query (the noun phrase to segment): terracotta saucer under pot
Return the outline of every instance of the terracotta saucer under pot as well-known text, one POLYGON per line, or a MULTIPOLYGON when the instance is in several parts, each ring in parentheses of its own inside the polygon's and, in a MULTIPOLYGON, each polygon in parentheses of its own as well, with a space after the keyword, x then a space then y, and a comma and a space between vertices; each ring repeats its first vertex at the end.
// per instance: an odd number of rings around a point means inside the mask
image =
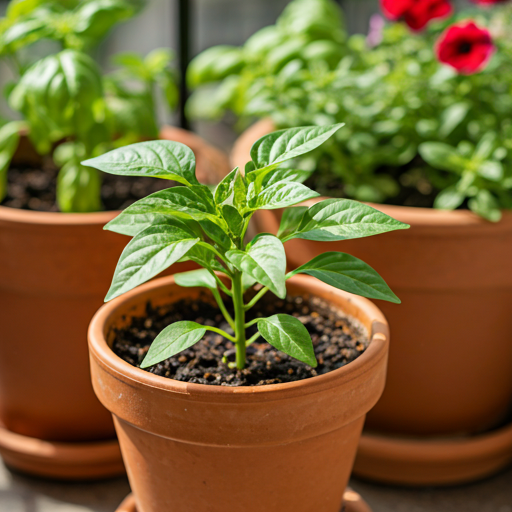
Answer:
MULTIPOLYGON (((350 489, 347 489, 344 495, 344 506, 341 512, 372 512, 368 505, 359 494, 350 489)), ((115 512, 138 512, 134 495, 130 494, 121 504, 115 512)))
POLYGON ((492 475, 512 463, 512 422, 503 427, 484 434, 457 438, 424 438, 420 439, 388 436, 365 432, 361 437, 353 474, 359 478, 397 485, 432 485, 441 486, 467 483, 492 475))
POLYGON ((125 475, 124 467, 117 439, 99 442, 66 443, 46 441, 17 434, 0 427, 0 452, 7 466, 37 476, 67 480, 86 480, 125 475))

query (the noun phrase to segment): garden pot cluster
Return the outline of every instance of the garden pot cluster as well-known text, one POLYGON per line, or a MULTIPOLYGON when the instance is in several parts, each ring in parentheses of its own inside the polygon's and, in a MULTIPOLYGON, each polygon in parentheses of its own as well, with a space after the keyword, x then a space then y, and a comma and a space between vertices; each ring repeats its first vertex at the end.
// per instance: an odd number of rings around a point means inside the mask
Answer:
MULTIPOLYGON (((103 230, 104 225, 120 213, 106 212, 83 214, 70 214, 39 212, 0 207, 0 321, 2 325, 0 372, 0 452, 9 465, 34 474, 64 478, 94 478, 124 472, 111 417, 94 395, 90 381, 86 336, 88 323, 103 301, 119 257, 128 240, 124 236, 103 230)), ((215 183, 226 173, 227 163, 225 156, 197 137, 182 130, 166 126, 161 136, 188 142, 198 154, 202 174, 215 183)), ((26 138, 22 137, 15 159, 15 163, 36 163, 38 158, 26 138)), ((193 269, 189 262, 177 264, 171 271, 193 269)))
MULTIPOLYGON (((369 414, 355 467, 355 474, 371 479, 402 484, 451 484, 480 478, 501 469, 512 460, 512 429, 510 425, 512 409, 512 345, 510 341, 510 316, 512 309, 512 282, 509 270, 512 253, 512 215, 506 211, 499 223, 490 223, 467 211, 446 212, 432 209, 374 205, 379 210, 411 225, 411 229, 382 236, 335 242, 336 248, 363 259, 379 270, 403 302, 399 306, 378 301, 390 324, 393 340, 391 348, 387 383, 382 397, 369 414)), ((238 165, 247 160, 253 141, 275 129, 269 119, 255 124, 240 137, 232 152, 232 165, 238 165)), ((327 250, 323 243, 294 239, 286 244, 289 264, 294 268, 327 250)), ((260 211, 256 220, 258 231, 272 233, 278 232, 280 211, 260 211)))

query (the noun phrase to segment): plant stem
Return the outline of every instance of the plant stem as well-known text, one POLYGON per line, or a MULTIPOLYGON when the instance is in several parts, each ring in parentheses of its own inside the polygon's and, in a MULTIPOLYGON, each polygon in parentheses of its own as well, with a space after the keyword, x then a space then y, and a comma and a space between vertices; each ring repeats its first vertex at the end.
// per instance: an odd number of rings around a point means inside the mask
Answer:
POLYGON ((259 332, 256 332, 246 343, 246 347, 250 345, 258 339, 261 335, 259 332))
POLYGON ((246 341, 245 318, 245 310, 243 296, 242 273, 237 270, 234 272, 232 284, 235 319, 236 355, 236 363, 237 369, 241 370, 245 368, 246 362, 246 341))
POLYGON ((234 321, 231 316, 227 310, 219 292, 217 289, 212 289, 212 292, 215 298, 224 317, 229 324, 234 331, 235 329, 235 325, 234 321))
POLYGON ((223 330, 216 328, 217 327, 204 326, 204 328, 208 331, 210 331, 219 334, 229 340, 235 343, 236 342, 236 338, 230 335, 226 332, 223 330))
POLYGON ((248 304, 244 306, 244 310, 246 311, 250 309, 270 290, 266 287, 264 287, 257 295, 253 297, 253 298, 248 304))

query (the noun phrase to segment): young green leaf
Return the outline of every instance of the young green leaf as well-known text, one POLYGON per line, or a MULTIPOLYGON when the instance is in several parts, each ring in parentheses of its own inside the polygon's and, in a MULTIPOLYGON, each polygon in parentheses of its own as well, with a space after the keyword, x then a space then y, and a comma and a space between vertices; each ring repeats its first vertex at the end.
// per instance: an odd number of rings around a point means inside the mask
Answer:
POLYGON ((288 235, 290 235, 296 232, 301 223, 303 217, 306 211, 308 211, 308 207, 304 206, 295 207, 284 210, 281 221, 277 237, 281 239, 287 239, 288 235))
POLYGON ((293 232, 288 226, 286 235, 281 238, 283 242, 295 238, 320 241, 336 241, 366 237, 400 229, 408 229, 409 226, 365 204, 346 199, 328 199, 315 204, 304 213, 300 224, 293 232))
POLYGON ((13 121, 4 125, 0 129, 0 201, 5 197, 7 190, 7 172, 11 162, 19 143, 19 134, 21 129, 25 127, 25 123, 17 121, 13 121))
POLYGON ((77 161, 72 160, 63 166, 59 172, 58 177, 56 196, 58 205, 60 210, 65 213, 74 212, 79 213, 96 212, 102 209, 100 196, 101 190, 101 179, 97 170, 80 165, 77 161))
POLYGON ((200 269, 196 270, 182 273, 178 273, 174 275, 175 281, 179 286, 184 287, 204 287, 212 289, 217 289, 217 283, 215 279, 209 271, 205 269, 200 269))
POLYGON ((259 283, 267 287, 280 298, 286 298, 286 292, 285 274, 286 268, 286 257, 283 245, 279 239, 271 235, 264 235, 257 238, 255 242, 248 248, 246 252, 239 250, 232 250, 227 252, 226 256, 231 263, 240 271, 245 273, 254 279, 259 283))
POLYGON ((233 192, 233 182, 237 173, 239 168, 237 167, 226 176, 223 179, 216 188, 215 193, 215 202, 217 205, 221 205, 229 199, 233 192))
POLYGON ((453 187, 448 187, 441 191, 437 196, 434 202, 434 207, 438 209, 453 210, 457 208, 464 202, 465 198, 465 194, 461 193, 456 186, 451 186, 453 187))
POLYGON ((292 316, 284 314, 278 314, 268 318, 263 318, 257 322, 258 330, 266 341, 271 345, 290 356, 313 367, 317 367, 318 364, 316 359, 310 334, 304 325, 296 318, 292 316))
POLYGON ((81 162, 83 165, 92 167, 111 174, 129 176, 145 176, 173 180, 187 186, 199 185, 195 173, 195 156, 191 149, 184 145, 174 141, 160 140, 154 141, 137 143, 123 148, 116 149, 98 157, 81 162))
POLYGON ((345 124, 341 123, 332 126, 320 127, 311 126, 307 127, 296 128, 274 132, 258 140, 253 146, 251 150, 251 157, 257 169, 271 166, 276 167, 282 163, 310 152, 320 146, 339 130, 345 124))
POLYGON ((447 144, 438 142, 426 142, 421 144, 418 149, 420 154, 424 160, 434 168, 448 171, 452 171, 460 174, 466 169, 468 164, 467 160, 460 155, 455 148, 447 144))
POLYGON ((206 332, 206 328, 196 322, 188 321, 181 321, 172 324, 165 328, 155 339, 151 345, 149 350, 140 367, 143 368, 148 368, 173 356, 194 345, 202 339, 206 332))
POLYGON ((184 229, 181 225, 177 225, 171 222, 153 225, 147 228, 132 239, 122 253, 116 268, 112 284, 105 300, 106 302, 136 287, 152 278, 185 256, 191 248, 199 242, 199 238, 195 237, 195 234, 184 229))
POLYGON ((474 198, 469 201, 468 205, 471 210, 478 215, 491 222, 496 222, 500 221, 502 217, 502 213, 499 207, 499 205, 495 197, 487 190, 480 190, 474 198))
POLYGON ((226 222, 231 233, 235 237, 240 237, 244 224, 244 220, 236 208, 230 205, 222 205, 221 209, 223 217, 226 222))
POLYGON ((328 252, 320 255, 292 272, 288 277, 301 273, 310 275, 336 288, 358 295, 369 298, 384 300, 395 303, 400 303, 399 298, 394 294, 386 283, 375 270, 361 260, 351 255, 337 252, 328 252))
POLYGON ((253 210, 264 209, 269 210, 283 208, 294 205, 313 198, 319 197, 320 194, 299 183, 292 181, 280 181, 265 188, 255 196, 251 197, 248 204, 248 209, 253 210))

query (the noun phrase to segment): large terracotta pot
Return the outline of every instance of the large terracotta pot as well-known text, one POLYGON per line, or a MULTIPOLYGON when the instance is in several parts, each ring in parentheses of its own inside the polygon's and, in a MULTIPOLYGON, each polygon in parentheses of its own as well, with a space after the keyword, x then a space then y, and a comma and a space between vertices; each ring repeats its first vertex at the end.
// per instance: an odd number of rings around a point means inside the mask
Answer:
MULTIPOLYGON (((0 324, 2 328, 0 339, 0 425, 11 433, 43 440, 73 443, 114 438, 115 433, 110 414, 101 405, 94 395, 90 381, 86 338, 88 323, 102 303, 120 255, 129 238, 103 230, 103 226, 120 212, 106 212, 86 214, 69 214, 36 212, 0 207, 0 324)), ((0 435, 0 450, 12 465, 34 472, 38 470, 16 461, 7 433, 0 435)), ((170 271, 190 270, 190 263, 175 265, 170 271)), ((18 153, 19 160, 34 159, 34 154, 18 153)), ((203 162, 203 174, 212 174, 212 170, 203 162)), ((220 166, 217 162, 215 169, 219 180, 222 176, 220 166)), ((22 139, 20 149, 26 148, 26 139, 22 139)), ((223 173, 228 171, 226 162, 223 173)), ((23 438, 16 440, 18 446, 23 438)), ((180 136, 174 132, 175 140, 180 136)))
MULTIPOLYGON (((487 222, 468 211, 447 212, 429 209, 372 205, 402 222, 411 224, 411 229, 368 238, 327 244, 302 240, 293 240, 285 244, 290 265, 298 266, 325 251, 341 251, 355 255, 374 267, 403 301, 400 306, 379 301, 379 306, 389 320, 393 336, 386 389, 381 399, 368 416, 366 428, 381 432, 412 435, 437 435, 475 433, 500 425, 512 409, 512 213, 506 211, 501 222, 495 224, 487 222)), ((268 119, 255 125, 240 138, 232 154, 232 165, 239 165, 248 161, 251 143, 274 128, 268 119)), ((276 233, 281 212, 267 212, 260 213, 257 219, 259 231, 276 233)))
POLYGON ((179 288, 170 277, 151 282, 103 306, 93 319, 89 331, 89 342, 93 384, 100 401, 112 412, 130 482, 140 512, 184 512, 197 511, 222 512, 310 512, 314 511, 339 512, 344 491, 351 471, 366 413, 378 399, 384 386, 388 345, 388 331, 385 318, 375 306, 366 300, 334 289, 307 276, 296 276, 288 282, 289 294, 309 294, 322 297, 362 322, 369 331, 371 342, 368 349, 354 362, 329 374, 298 382, 257 387, 232 388, 190 384, 160 377, 131 366, 114 354, 110 348, 116 328, 127 324, 133 316, 143 316, 148 300, 158 306, 174 303, 184 297, 197 297, 200 290, 179 288))

